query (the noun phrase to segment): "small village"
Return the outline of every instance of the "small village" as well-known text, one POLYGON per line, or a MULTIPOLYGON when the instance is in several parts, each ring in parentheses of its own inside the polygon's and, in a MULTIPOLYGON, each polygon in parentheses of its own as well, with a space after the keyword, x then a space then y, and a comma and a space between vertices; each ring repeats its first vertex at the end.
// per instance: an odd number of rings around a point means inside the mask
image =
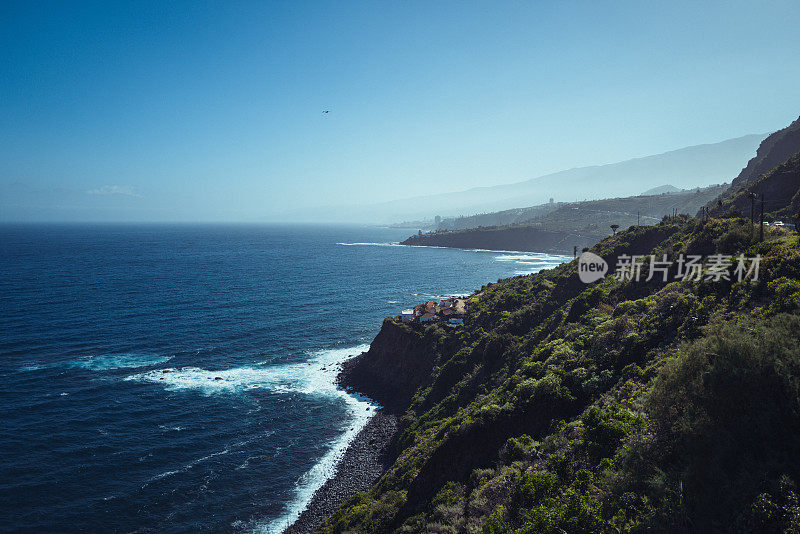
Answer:
POLYGON ((444 299, 439 302, 429 301, 418 305, 412 308, 404 309, 398 317, 399 320, 404 323, 413 323, 424 324, 438 322, 443 322, 447 325, 453 327, 463 325, 463 318, 466 312, 465 307, 467 299, 458 297, 451 296, 444 299))

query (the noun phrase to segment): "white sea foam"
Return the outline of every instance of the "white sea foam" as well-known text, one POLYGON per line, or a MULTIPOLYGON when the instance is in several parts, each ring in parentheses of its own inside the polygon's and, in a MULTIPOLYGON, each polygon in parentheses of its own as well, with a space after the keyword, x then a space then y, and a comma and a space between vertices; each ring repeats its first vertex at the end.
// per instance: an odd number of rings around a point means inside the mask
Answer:
POLYGON ((514 275, 527 275, 535 273, 547 268, 552 268, 569 259, 567 256, 553 255, 545 253, 507 253, 494 257, 495 261, 505 262, 512 262, 518 265, 527 267, 525 270, 519 270, 515 271, 514 275))
POLYGON ((206 395, 238 393, 254 389, 262 388, 281 393, 295 392, 316 395, 335 396, 339 393, 347 395, 336 388, 335 379, 337 372, 336 365, 351 355, 358 354, 368 349, 369 344, 345 349, 338 349, 313 353, 309 360, 297 363, 276 365, 265 363, 222 370, 208 370, 196 367, 157 369, 128 376, 124 380, 147 382, 159 384, 170 390, 196 390, 206 395))
POLYGON ((140 353, 124 353, 120 354, 115 354, 83 357, 71 361, 69 366, 90 370, 110 370, 115 369, 144 367, 163 364, 167 362, 172 358, 169 356, 160 356, 156 354, 140 353))
POLYGON ((171 357, 148 353, 140 353, 126 352, 126 353, 83 356, 66 361, 27 365, 20 368, 21 371, 34 371, 53 368, 62 367, 76 368, 95 371, 102 371, 118 369, 145 367, 163 364, 169 361, 171 357))
POLYGON ((247 443, 245 442, 240 442, 224 449, 196 459, 177 469, 164 472, 154 476, 144 483, 142 488, 146 487, 152 483, 157 481, 189 470, 199 464, 218 456, 227 454, 233 450, 247 443))
MULTIPOLYGON (((369 344, 349 348, 318 351, 310 354, 310 359, 299 363, 275 365, 268 362, 225 370, 213 371, 192 367, 153 370, 128 376, 125 380, 158 384, 169 390, 195 390, 207 395, 242 393, 258 388, 265 388, 274 393, 299 393, 343 400, 351 414, 346 429, 331 446, 327 453, 306 473, 298 479, 293 500, 289 503, 281 516, 266 523, 254 524, 253 530, 259 532, 281 532, 294 522, 308 505, 314 494, 336 471, 338 463, 352 439, 361 431, 374 413, 374 408, 368 399, 345 392, 337 387, 335 381, 339 364, 350 356, 366 351, 369 344)), ((167 477, 190 468, 209 458, 204 457, 179 469, 162 473, 157 479, 167 477)), ((214 455, 224 454, 228 451, 220 451, 214 455)))
MULTIPOLYGON (((266 524, 257 525, 253 531, 271 534, 284 531, 288 527, 296 520, 309 504, 314 494, 326 481, 335 475, 339 462, 347 447, 353 439, 364 427, 374 414, 374 410, 367 399, 347 393, 335 387, 333 381, 336 371, 329 368, 326 373, 334 373, 328 377, 321 375, 311 382, 317 383, 318 379, 329 385, 321 384, 330 394, 343 399, 346 403, 351 413, 351 418, 347 429, 332 445, 323 458, 298 480, 294 498, 288 505, 284 514, 266 524)), ((317 358, 332 363, 343 361, 349 354, 353 354, 352 350, 339 350, 323 351, 317 354, 317 358)), ((360 347, 361 351, 366 350, 368 346, 360 347)))
POLYGON ((472 292, 452 292, 454 293, 443 294, 421 293, 412 293, 412 296, 426 300, 430 300, 437 301, 449 298, 466 298, 472 295, 472 292))
POLYGON ((340 242, 336 245, 349 246, 376 246, 389 247, 404 246, 396 242, 360 242, 350 243, 340 242))
POLYGON ((528 253, 526 254, 505 254, 497 256, 494 259, 498 261, 536 261, 546 263, 551 263, 555 264, 563 262, 563 256, 556 256, 544 253, 528 253))

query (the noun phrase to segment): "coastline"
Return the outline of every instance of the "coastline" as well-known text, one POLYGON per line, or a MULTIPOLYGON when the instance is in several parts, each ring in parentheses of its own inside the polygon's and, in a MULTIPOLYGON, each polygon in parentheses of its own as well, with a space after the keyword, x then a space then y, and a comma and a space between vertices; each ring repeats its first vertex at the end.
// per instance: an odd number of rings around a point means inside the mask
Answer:
POLYGON ((497 250, 511 250, 523 252, 537 252, 545 254, 567 254, 573 252, 575 246, 579 249, 592 246, 606 236, 572 231, 559 231, 545 230, 530 226, 507 226, 505 227, 491 227, 412 235, 399 244, 409 246, 435 246, 447 248, 497 250))
POLYGON ((357 493, 368 490, 383 474, 390 464, 390 446, 399 427, 399 415, 379 409, 375 414, 349 444, 338 464, 334 476, 328 479, 314 494, 311 500, 299 517, 284 532, 288 534, 306 534, 319 528, 338 506, 357 493))

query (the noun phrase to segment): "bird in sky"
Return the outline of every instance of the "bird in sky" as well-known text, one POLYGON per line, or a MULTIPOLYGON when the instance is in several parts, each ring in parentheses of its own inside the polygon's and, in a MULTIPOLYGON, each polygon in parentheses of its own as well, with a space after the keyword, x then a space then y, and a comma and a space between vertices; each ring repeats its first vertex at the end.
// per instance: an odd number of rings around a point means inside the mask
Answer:
POLYGON ((329 113, 329 110, 323 110, 324 115, 325 114, 329 113))

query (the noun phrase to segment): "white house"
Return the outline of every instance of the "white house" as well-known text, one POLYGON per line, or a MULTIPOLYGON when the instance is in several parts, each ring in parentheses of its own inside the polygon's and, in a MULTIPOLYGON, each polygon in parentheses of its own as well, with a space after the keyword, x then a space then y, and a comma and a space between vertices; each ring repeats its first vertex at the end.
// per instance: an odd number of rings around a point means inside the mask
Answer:
POLYGON ((412 309, 404 309, 401 313, 401 321, 404 322, 409 322, 413 321, 414 317, 414 310, 412 309))

